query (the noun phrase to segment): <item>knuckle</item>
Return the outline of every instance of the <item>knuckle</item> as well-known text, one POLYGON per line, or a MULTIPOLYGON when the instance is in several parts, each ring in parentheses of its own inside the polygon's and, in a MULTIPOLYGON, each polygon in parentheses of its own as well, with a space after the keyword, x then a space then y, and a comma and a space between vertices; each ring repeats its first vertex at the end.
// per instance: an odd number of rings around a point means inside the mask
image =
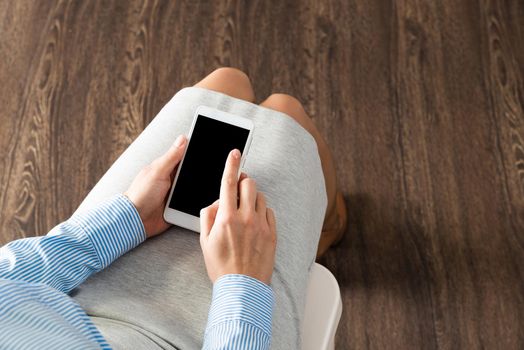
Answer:
POLYGON ((247 178, 243 180, 248 187, 256 187, 256 181, 252 178, 247 178))
POLYGON ((225 212, 221 217, 221 221, 225 224, 230 224, 234 222, 236 218, 235 219, 235 215, 232 214, 234 213, 229 212, 225 212))
POLYGON ((235 181, 233 177, 229 175, 224 177, 222 183, 227 186, 233 186, 235 185, 235 181))
POLYGON ((243 216, 242 221, 244 225, 250 227, 255 226, 256 220, 255 221, 255 216, 251 214, 248 214, 243 216))

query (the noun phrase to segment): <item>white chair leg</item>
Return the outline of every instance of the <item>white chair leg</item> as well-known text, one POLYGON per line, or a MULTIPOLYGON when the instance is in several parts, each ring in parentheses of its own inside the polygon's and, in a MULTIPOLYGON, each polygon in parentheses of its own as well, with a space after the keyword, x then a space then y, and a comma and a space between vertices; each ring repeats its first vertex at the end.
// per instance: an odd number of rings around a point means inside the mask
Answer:
POLYGON ((335 350, 335 341, 334 336, 330 341, 328 345, 327 350, 335 350))
POLYGON ((311 271, 306 301, 306 305, 302 333, 302 350, 334 350, 334 340, 339 321, 341 316, 342 306, 339 286, 334 276, 324 267, 314 262, 311 271))

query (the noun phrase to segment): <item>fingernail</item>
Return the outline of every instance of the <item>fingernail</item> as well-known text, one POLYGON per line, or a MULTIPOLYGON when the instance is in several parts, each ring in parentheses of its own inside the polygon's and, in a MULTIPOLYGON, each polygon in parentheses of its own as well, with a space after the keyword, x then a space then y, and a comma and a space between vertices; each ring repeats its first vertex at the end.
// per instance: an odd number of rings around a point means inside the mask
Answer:
POLYGON ((175 145, 176 147, 180 147, 184 144, 186 140, 184 136, 185 135, 181 135, 177 137, 175 141, 175 145))
POLYGON ((231 153, 233 157, 237 159, 240 158, 240 151, 237 149, 233 149, 231 153))

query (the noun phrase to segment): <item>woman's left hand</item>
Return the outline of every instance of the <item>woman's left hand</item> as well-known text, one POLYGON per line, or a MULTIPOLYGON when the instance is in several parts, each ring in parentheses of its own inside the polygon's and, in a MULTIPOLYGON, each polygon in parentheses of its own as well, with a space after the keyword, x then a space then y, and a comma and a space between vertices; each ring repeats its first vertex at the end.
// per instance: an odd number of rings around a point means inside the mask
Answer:
POLYGON ((182 159, 187 142, 187 138, 181 134, 167 152, 142 169, 133 181, 128 190, 124 193, 135 206, 140 216, 145 228, 147 238, 152 237, 166 230, 170 225, 163 219, 163 214, 168 193, 170 189, 177 166, 182 159))

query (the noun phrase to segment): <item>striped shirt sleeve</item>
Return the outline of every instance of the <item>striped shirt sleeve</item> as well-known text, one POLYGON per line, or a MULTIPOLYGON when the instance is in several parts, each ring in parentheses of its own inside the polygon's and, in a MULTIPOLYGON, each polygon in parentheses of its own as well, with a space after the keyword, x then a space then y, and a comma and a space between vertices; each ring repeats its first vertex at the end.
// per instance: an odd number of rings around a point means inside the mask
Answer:
POLYGON ((145 240, 145 232, 142 222, 134 205, 124 195, 117 195, 91 210, 75 215, 65 222, 55 227, 45 236, 22 239, 14 241, 0 248, 0 279, 33 283, 43 283, 67 294, 91 275, 103 269, 116 259, 145 240))
POLYGON ((216 281, 213 288, 213 295, 205 335, 203 350, 222 349, 234 350, 245 349, 269 349, 271 341, 272 315, 274 302, 274 296, 271 287, 253 278, 243 275, 230 274, 223 276, 216 281))

